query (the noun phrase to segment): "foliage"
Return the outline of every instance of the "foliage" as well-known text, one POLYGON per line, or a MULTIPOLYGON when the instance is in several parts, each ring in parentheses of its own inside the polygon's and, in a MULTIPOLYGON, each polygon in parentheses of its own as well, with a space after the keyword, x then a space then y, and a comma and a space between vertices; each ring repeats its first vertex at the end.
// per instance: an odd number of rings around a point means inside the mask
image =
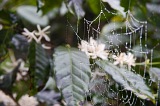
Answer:
MULTIPOLYGON (((143 100, 141 99, 148 101, 151 106, 160 104, 156 98, 160 98, 160 89, 159 85, 160 75, 160 33, 159 0, 113 0, 87 0, 29 0, 25 1, 19 0, 1 0, 0 9, 0 86, 0 90, 11 97, 17 105, 21 97, 27 93, 37 98, 39 102, 47 106, 53 105, 55 104, 71 106, 82 105, 89 106, 93 100, 93 104, 100 105, 109 105, 110 100, 115 103, 116 95, 112 94, 107 88, 110 87, 113 91, 121 87, 125 90, 118 95, 127 95, 126 92, 131 92, 138 97, 137 104, 143 100), (147 41, 145 37, 145 33, 142 34, 142 39, 136 35, 132 44, 132 48, 136 57, 136 63, 130 66, 134 71, 129 69, 128 66, 121 67, 120 65, 114 64, 114 60, 110 54, 118 55, 117 51, 130 52, 128 48, 125 47, 125 42, 130 42, 130 37, 122 35, 121 33, 126 25, 126 17, 128 10, 140 21, 145 20, 147 21, 147 41), (89 42, 88 51, 82 49, 82 39, 88 39, 90 36, 97 37, 97 41, 102 43, 89 42), (103 49, 96 51, 96 56, 94 57, 92 53, 93 45, 103 49), (103 60, 102 50, 110 49, 106 54, 109 59, 103 60), (10 61, 8 58, 10 49, 15 53, 15 60, 12 56, 10 61), (29 38, 24 35, 24 31, 33 37, 31 41, 27 40, 29 38), (38 31, 35 30, 37 24, 45 28, 41 30, 37 27, 38 31), (45 31, 46 26, 49 26, 50 31, 45 31), (153 84, 149 86, 148 82, 152 80, 153 84), (117 32, 121 34, 120 36, 116 36, 117 32), (99 85, 102 90, 97 90, 99 85), (143 54, 142 51, 146 51, 146 54, 143 54), (11 96, 16 93, 16 97, 11 96), (50 39, 46 40, 47 35, 50 39), (84 21, 86 20, 95 20, 93 21, 84 21), (36 33, 40 32, 41 36, 36 33), (77 47, 81 48, 81 52, 78 48, 77 47), (25 28, 29 31, 27 32, 24 28, 25 28), (105 48, 103 44, 105 41, 105 48), (10 62, 14 59, 13 63, 10 62), (25 70, 29 68, 26 72, 25 70)), ((125 105, 122 100, 117 100, 114 105, 125 105)), ((1 104, 1 96, 0 98, 0 106, 1 104)), ((131 97, 130 99, 135 99, 131 97)))
POLYGON ((83 52, 79 52, 79 50, 74 48, 66 47, 59 47, 55 49, 54 60, 54 69, 56 78, 57 86, 61 91, 64 98, 67 104, 67 105, 71 106, 75 106, 78 102, 83 101, 85 97, 85 92, 88 92, 88 83, 89 85, 91 71, 89 65, 89 61, 85 54, 83 52))
POLYGON ((32 95, 38 93, 37 92, 37 89, 39 89, 39 90, 43 88, 44 87, 46 82, 47 82, 49 74, 49 61, 45 51, 41 46, 42 45, 34 44, 36 43, 31 43, 30 46, 29 53, 28 58, 29 56, 29 63, 30 65, 29 70, 30 68, 29 72, 30 70, 29 75, 31 84, 31 88, 32 88, 30 92, 31 92, 32 95), (33 91, 33 94, 32 93, 33 91))

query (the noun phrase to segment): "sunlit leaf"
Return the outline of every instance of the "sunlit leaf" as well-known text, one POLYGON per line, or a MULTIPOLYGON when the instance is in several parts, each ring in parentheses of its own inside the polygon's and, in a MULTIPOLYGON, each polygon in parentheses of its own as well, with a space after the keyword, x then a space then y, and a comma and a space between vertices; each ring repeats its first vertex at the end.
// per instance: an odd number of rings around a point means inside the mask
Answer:
POLYGON ((104 61, 98 61, 96 62, 98 66, 99 66, 108 74, 119 84, 121 85, 127 90, 131 91, 140 98, 143 99, 148 99, 152 101, 154 104, 155 102, 155 98, 154 96, 148 87, 145 83, 143 79, 143 77, 142 77, 138 74, 136 74, 131 71, 127 70, 123 68, 119 68, 111 63, 104 61))
POLYGON ((31 94, 34 93, 32 94, 36 93, 36 90, 41 89, 45 86, 46 81, 48 80, 49 70, 49 61, 47 55, 45 51, 40 44, 35 44, 33 41, 30 45, 29 56, 28 55, 30 67, 29 68, 29 72, 31 84, 31 90, 32 88, 31 94))
POLYGON ((64 98, 68 106, 76 106, 77 103, 84 100, 85 94, 88 90, 88 86, 90 78, 91 71, 89 65, 89 60, 86 55, 82 52, 75 48, 65 47, 59 46, 61 47, 59 47, 55 49, 54 60, 54 68, 57 85, 57 86, 61 91, 64 98))
POLYGON ((37 8, 34 6, 29 6, 26 5, 18 7, 17 11, 18 15, 22 18, 23 22, 27 21, 26 24, 28 22, 35 25, 40 24, 38 25, 44 26, 48 25, 48 21, 49 21, 47 16, 42 16, 42 11, 39 11, 37 14, 37 8))

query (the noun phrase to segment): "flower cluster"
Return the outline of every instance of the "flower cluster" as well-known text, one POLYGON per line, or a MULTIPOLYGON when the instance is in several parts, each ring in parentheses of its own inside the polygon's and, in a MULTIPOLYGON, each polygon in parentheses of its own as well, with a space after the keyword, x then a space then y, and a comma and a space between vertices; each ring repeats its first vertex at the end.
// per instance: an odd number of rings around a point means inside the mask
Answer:
POLYGON ((128 54, 122 52, 122 54, 121 52, 118 56, 114 55, 111 57, 115 60, 113 64, 116 65, 120 65, 121 68, 124 64, 128 66, 129 70, 131 67, 131 66, 135 66, 135 62, 136 58, 135 59, 133 54, 129 52, 128 54))
MULTIPOLYGON (((85 41, 86 40, 81 40, 81 45, 80 43, 78 47, 81 51, 85 52, 86 55, 92 59, 96 59, 98 57, 104 60, 108 60, 109 56, 109 54, 108 50, 105 50, 105 44, 101 43, 99 43, 91 37, 90 38, 89 42, 85 41)), ((129 52, 128 54, 127 54, 123 52, 117 55, 112 55, 112 53, 110 58, 114 60, 113 64, 115 65, 119 65, 121 68, 123 65, 127 65, 129 70, 132 67, 130 66, 135 66, 135 61, 136 59, 133 54, 129 52)))
POLYGON ((108 50, 105 50, 105 44, 96 42, 91 36, 89 42, 85 41, 86 40, 81 40, 81 44, 79 44, 78 48, 82 51, 86 53, 87 56, 93 59, 96 59, 98 57, 104 60, 107 60, 108 58, 108 53, 109 55, 108 50))
POLYGON ((16 106, 16 103, 7 95, 1 90, 0 91, 0 103, 3 102, 4 104, 4 106, 16 106))
MULTIPOLYGON (((48 26, 43 29, 41 29, 40 25, 37 25, 37 27, 38 31, 35 30, 31 32, 26 28, 24 28, 24 32, 22 32, 22 35, 26 36, 28 38, 28 42, 32 42, 30 41, 35 40, 37 44, 38 43, 41 43, 42 38, 43 38, 47 41, 50 41, 50 39, 47 34, 50 32, 48 31, 50 27, 51 26, 48 26)), ((44 44, 42 44, 42 47, 46 49, 50 49, 52 47, 49 47, 44 44)))
POLYGON ((37 106, 39 104, 37 100, 34 96, 30 96, 27 94, 25 95, 24 95, 20 98, 18 102, 20 105, 21 106, 37 106))

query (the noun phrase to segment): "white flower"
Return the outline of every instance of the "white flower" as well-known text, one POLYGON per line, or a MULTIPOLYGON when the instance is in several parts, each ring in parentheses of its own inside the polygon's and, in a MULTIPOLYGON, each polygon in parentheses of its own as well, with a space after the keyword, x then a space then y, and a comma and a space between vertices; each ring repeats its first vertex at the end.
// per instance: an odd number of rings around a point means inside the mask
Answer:
POLYGON ((28 97, 30 96, 27 94, 23 96, 19 99, 18 104, 19 102, 20 106, 37 106, 38 104, 38 102, 36 98, 32 96, 28 97))
POLYGON ((131 53, 128 53, 125 58, 125 63, 127 64, 129 69, 132 67, 130 66, 135 66, 135 60, 137 59, 133 57, 135 56, 131 53))
POLYGON ((52 106, 62 106, 59 104, 55 104, 52 106))
POLYGON ((16 103, 7 95, 2 91, 0 89, 0 102, 3 102, 5 106, 16 106, 16 103))
POLYGON ((49 26, 48 26, 43 29, 41 29, 40 25, 37 25, 38 32, 35 32, 35 35, 39 36, 38 41, 39 43, 43 37, 44 37, 46 41, 50 41, 50 39, 47 34, 50 32, 46 31, 51 27, 49 26))
POLYGON ((37 43, 38 41, 38 40, 34 33, 36 32, 34 31, 30 32, 28 29, 24 28, 24 32, 22 32, 22 35, 26 36, 28 38, 28 42, 31 42, 33 38, 37 43))
POLYGON ((121 68, 124 64, 127 65, 129 70, 130 70, 131 66, 135 66, 135 62, 136 58, 133 57, 135 56, 131 53, 128 53, 127 55, 124 53, 120 53, 120 55, 116 56, 117 55, 113 55, 112 58, 115 60, 113 64, 116 65, 120 65, 121 68))
POLYGON ((112 58, 115 60, 113 64, 116 65, 120 65, 120 67, 122 67, 126 60, 126 54, 124 53, 120 53, 120 55, 116 56, 117 55, 113 55, 112 58))
MULTIPOLYGON (((41 41, 43 37, 45 37, 43 38, 47 41, 50 41, 50 39, 47 34, 50 32, 46 31, 51 27, 49 26, 48 26, 43 29, 41 29, 40 25, 37 25, 37 27, 38 31, 35 31, 35 30, 31 32, 27 29, 25 28, 24 27, 24 32, 22 32, 22 35, 26 36, 28 38, 28 42, 31 42, 33 38, 36 42, 36 43, 40 43, 41 45, 41 41)), ((42 44, 42 47, 45 49, 51 49, 51 47, 47 46, 44 44, 42 44)))
POLYGON ((78 45, 78 47, 79 49, 87 54, 88 52, 88 47, 89 43, 87 41, 81 40, 81 44, 78 45))
POLYGON ((105 50, 105 44, 99 44, 95 49, 95 53, 97 56, 98 57, 104 60, 107 60, 108 56, 108 52, 109 51, 105 50))
POLYGON ((78 48, 82 51, 86 53, 87 56, 93 59, 96 59, 98 57, 104 60, 107 60, 108 58, 108 52, 109 51, 105 50, 105 44, 100 43, 99 45, 97 42, 98 41, 95 41, 91 36, 89 42, 82 40, 81 41, 81 45, 79 44, 78 48))

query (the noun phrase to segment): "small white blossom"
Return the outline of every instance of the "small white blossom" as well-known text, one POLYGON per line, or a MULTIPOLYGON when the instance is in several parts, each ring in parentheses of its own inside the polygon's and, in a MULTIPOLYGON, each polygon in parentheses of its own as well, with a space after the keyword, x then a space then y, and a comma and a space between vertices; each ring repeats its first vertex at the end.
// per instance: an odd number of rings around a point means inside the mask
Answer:
POLYGON ((134 58, 134 55, 130 53, 128 53, 125 58, 125 62, 128 66, 129 70, 131 67, 131 66, 135 66, 135 62, 136 58, 134 58))
POLYGON ((114 55, 111 57, 115 60, 113 64, 116 65, 120 65, 120 67, 122 67, 126 60, 126 54, 124 53, 120 53, 118 56, 114 55))
POLYGON ((82 40, 81 39, 81 44, 79 44, 78 48, 82 51, 86 53, 87 56, 93 59, 95 59, 99 57, 100 58, 104 60, 107 60, 108 58, 108 54, 109 54, 107 50, 105 50, 105 44, 100 43, 99 45, 97 42, 98 41, 95 41, 91 36, 89 42, 82 40))
POLYGON ((128 53, 127 55, 124 53, 120 53, 120 55, 116 56, 117 55, 113 55, 112 58, 115 60, 113 64, 116 65, 120 65, 121 68, 124 64, 127 65, 129 70, 130 70, 131 66, 135 66, 135 62, 136 58, 133 57, 135 56, 131 53, 128 53))
POLYGON ((62 106, 59 104, 55 104, 52 106, 62 106))
POLYGON ((78 47, 79 49, 87 54, 87 56, 89 56, 88 51, 89 46, 88 48, 89 43, 87 41, 81 40, 81 46, 79 43, 78 47))
POLYGON ((33 38, 37 43, 38 41, 38 40, 34 33, 36 32, 34 31, 30 32, 28 29, 24 28, 24 32, 22 32, 22 35, 26 36, 28 38, 28 42, 31 42, 33 38))
POLYGON ((38 102, 36 98, 32 96, 30 96, 27 94, 23 96, 19 99, 18 104, 19 102, 20 106, 37 106, 38 104, 38 102))
POLYGON ((97 56, 98 57, 104 60, 107 60, 108 56, 108 52, 109 51, 105 50, 105 44, 100 44, 95 48, 95 50, 96 48, 95 53, 97 56))
POLYGON ((3 102, 5 106, 16 106, 16 103, 10 98, 12 97, 10 97, 4 93, 4 92, 0 90, 0 102, 3 102))
POLYGON ((41 29, 40 25, 37 25, 38 32, 35 32, 35 35, 39 36, 38 41, 39 43, 43 37, 44 37, 46 41, 50 41, 50 39, 47 34, 50 32, 46 31, 51 27, 49 26, 48 26, 43 29, 41 29))
MULTIPOLYGON (((40 43, 41 45, 41 41, 43 37, 46 41, 50 41, 50 39, 47 34, 50 32, 48 31, 47 30, 51 27, 49 26, 48 26, 43 29, 41 29, 40 25, 37 25, 37 27, 38 31, 34 30, 35 31, 30 32, 28 29, 24 28, 24 32, 22 32, 22 35, 26 36, 28 38, 28 42, 31 42, 33 39, 37 42, 35 43, 40 43)), ((51 47, 47 46, 44 44, 42 44, 42 47, 45 49, 51 49, 51 47)))

